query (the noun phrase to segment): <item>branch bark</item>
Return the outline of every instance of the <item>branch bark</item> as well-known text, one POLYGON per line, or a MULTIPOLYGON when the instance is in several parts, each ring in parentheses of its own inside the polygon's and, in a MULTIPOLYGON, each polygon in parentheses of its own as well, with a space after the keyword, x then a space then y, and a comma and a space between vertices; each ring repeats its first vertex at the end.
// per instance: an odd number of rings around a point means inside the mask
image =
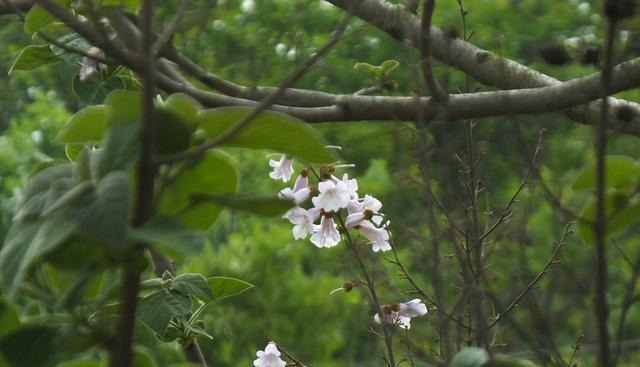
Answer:
MULTIPOLYGON (((451 66, 464 72, 485 85, 497 87, 503 89, 513 89, 532 88, 557 85, 560 81, 509 59, 504 58, 486 50, 477 47, 463 40, 449 36, 438 27, 432 26, 430 32, 430 48, 434 57, 451 66)), ((384 31, 392 37, 401 41, 408 40, 414 47, 419 48, 421 31, 420 26, 420 19, 415 15, 405 10, 404 6, 393 4, 383 0, 365 0, 357 2, 349 0, 327 0, 332 4, 343 9, 348 9, 353 3, 353 14, 384 31)), ((611 98, 610 103, 609 126, 613 131, 627 132, 631 130, 640 130, 640 105, 623 100, 611 98), (626 116, 630 113, 634 116, 631 120, 617 118, 619 116, 626 116)), ((563 112, 567 117, 577 122, 594 125, 599 121, 600 102, 593 102, 587 105, 571 108, 563 112)))

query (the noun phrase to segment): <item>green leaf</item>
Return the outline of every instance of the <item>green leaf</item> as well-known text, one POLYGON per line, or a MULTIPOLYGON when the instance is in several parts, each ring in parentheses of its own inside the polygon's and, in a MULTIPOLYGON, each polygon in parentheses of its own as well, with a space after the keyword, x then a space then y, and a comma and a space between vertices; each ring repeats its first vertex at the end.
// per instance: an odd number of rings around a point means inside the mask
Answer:
POLYGON ((381 65, 380 67, 382 70, 384 74, 388 74, 391 71, 398 67, 400 63, 396 60, 385 60, 381 65))
POLYGON ((108 108, 106 118, 106 126, 110 127, 121 124, 129 124, 139 121, 140 115, 140 95, 138 91, 122 90, 114 90, 106 97, 104 103, 108 108))
POLYGON ((146 222, 143 226, 129 229, 129 237, 135 240, 146 242, 158 245, 171 252, 181 254, 195 254, 199 253, 203 246, 205 237, 202 233, 189 229, 178 219, 174 217, 164 216, 156 216, 146 222))
POLYGON ((112 127, 107 131, 102 150, 100 151, 98 159, 97 176, 99 178, 104 176, 111 172, 118 170, 127 170, 136 162, 139 152, 140 143, 138 133, 138 124, 130 124, 117 125, 112 127))
POLYGON ((22 205, 37 194, 47 191, 50 187, 52 183, 61 179, 69 178, 73 178, 73 166, 70 164, 62 164, 49 167, 42 170, 33 176, 28 182, 23 194, 22 205))
POLYGON ((0 282, 5 290, 8 297, 12 297, 18 286, 26 276, 29 270, 39 262, 44 256, 57 248, 77 229, 77 224, 61 215, 54 215, 42 221, 24 223, 18 222, 13 224, 5 240, 5 244, 0 251, 0 282))
POLYGON ((154 367, 155 364, 150 354, 141 348, 134 348, 134 353, 132 362, 130 367, 154 367))
POLYGON ((85 145, 80 143, 71 143, 73 144, 69 144, 65 145, 65 153, 67 157, 70 161, 75 161, 75 160, 80 152, 84 149, 85 149, 85 145))
POLYGON ((164 108, 181 118, 184 123, 193 128, 197 127, 197 114, 202 108, 199 102, 189 95, 181 93, 173 94, 164 102, 164 108))
POLYGON ((173 280, 169 289, 180 293, 187 296, 194 296, 202 298, 206 300, 213 300, 213 295, 207 281, 203 275, 195 273, 186 273, 178 276, 173 280))
POLYGON ((38 5, 34 5, 36 6, 31 7, 25 16, 24 22, 24 26, 25 32, 29 33, 33 33, 54 22, 57 19, 46 10, 38 5))
POLYGON ((162 290, 143 298, 140 302, 137 315, 138 319, 157 334, 162 336, 170 322, 175 317, 188 315, 191 311, 191 300, 189 296, 186 296, 174 291, 169 292, 162 290))
POLYGON ((371 74, 375 74, 377 67, 368 63, 357 63, 353 66, 355 70, 365 72, 371 74))
POLYGON ((218 205, 210 202, 202 202, 196 203, 192 201, 191 196, 196 193, 215 194, 223 194, 234 193, 237 189, 237 175, 235 167, 231 162, 231 157, 219 151, 209 151, 198 161, 192 166, 185 169, 177 178, 174 183, 166 188, 160 207, 160 212, 166 214, 177 214, 185 224, 192 228, 201 229, 207 229, 215 222, 222 208, 218 205))
POLYGON ((489 358, 488 354, 484 349, 472 347, 464 348, 455 355, 449 366, 450 367, 481 367, 489 362, 489 358))
POLYGON ((140 2, 140 0, 101 0, 100 3, 102 7, 116 7, 123 8, 127 10, 135 13, 137 10, 139 6, 140 2))
MULTIPOLYGON (((269 149, 284 153, 311 163, 330 163, 337 160, 335 153, 325 148, 327 144, 323 137, 313 128, 304 122, 290 116, 275 111, 265 111, 255 118, 233 137, 221 144, 225 146, 255 149, 269 149)), ((198 124, 209 138, 216 138, 237 124, 251 109, 247 107, 223 107, 203 111, 198 114, 198 124)))
MULTIPOLYGON (((57 43, 63 44, 74 49, 78 49, 88 53, 92 46, 88 41, 78 34, 74 32, 65 35, 56 39, 57 43)), ((62 59, 68 63, 75 65, 82 65, 82 56, 78 54, 67 51, 67 50, 55 45, 51 45, 51 50, 53 54, 62 59)))
POLYGON ((15 70, 19 70, 26 71, 33 70, 45 65, 57 63, 62 60, 52 53, 48 45, 36 46, 38 45, 31 45, 22 49, 9 70, 9 75, 15 70))
POLYGON ((6 335, 7 335, 20 327, 20 321, 17 313, 14 307, 4 300, 0 299, 0 339, 6 335))
MULTIPOLYGON (((628 156, 616 155, 610 155, 606 157, 606 166, 605 181, 607 187, 620 187, 636 183, 640 177, 640 164, 628 156)), ((592 162, 581 171, 573 184, 573 189, 578 189, 595 188, 596 184, 596 163, 592 162)))
POLYGON ((104 79, 102 73, 94 73, 84 80, 80 80, 79 73, 74 76, 72 83, 72 91, 79 100, 87 104, 94 104, 102 102, 113 90, 120 90, 126 87, 126 83, 124 79, 117 75, 112 75, 105 78, 104 79))
MULTIPOLYGON (((633 223, 640 220, 640 197, 628 198, 626 194, 623 194, 616 191, 611 191, 606 193, 606 199, 605 216, 607 223, 605 235, 612 234, 627 228, 633 223)), ((579 215, 581 219, 586 219, 578 222, 578 234, 584 242, 593 243, 595 240, 595 234, 593 226, 596 216, 596 200, 591 198, 587 203, 579 215)))
POLYGON ((231 208, 253 214, 269 217, 275 217, 280 216, 295 205, 292 201, 280 199, 271 195, 246 194, 226 195, 204 194, 195 194, 191 197, 197 201, 210 201, 222 206, 231 208))
POLYGON ((90 106, 86 107, 70 117, 70 118, 61 129, 56 137, 57 141, 64 144, 75 143, 87 143, 100 141, 105 129, 105 125, 107 109, 105 105, 99 105, 95 106, 90 106))
POLYGON ((69 361, 58 364, 56 367, 101 367, 101 363, 98 361, 93 360, 89 359, 77 359, 75 360, 69 361))
POLYGON ((66 342, 66 333, 55 327, 49 326, 28 326, 17 330, 0 340, 0 352, 12 367, 47 367, 55 365, 56 361, 56 355, 59 349, 66 342))
POLYGON ((225 277, 211 277, 207 278, 207 282, 216 301, 229 297, 234 296, 245 291, 254 287, 253 285, 245 281, 233 278, 225 277))
POLYGON ((181 117, 170 110, 160 107, 155 109, 156 147, 157 154, 170 154, 179 152, 185 150, 189 146, 191 134, 191 129, 181 117))

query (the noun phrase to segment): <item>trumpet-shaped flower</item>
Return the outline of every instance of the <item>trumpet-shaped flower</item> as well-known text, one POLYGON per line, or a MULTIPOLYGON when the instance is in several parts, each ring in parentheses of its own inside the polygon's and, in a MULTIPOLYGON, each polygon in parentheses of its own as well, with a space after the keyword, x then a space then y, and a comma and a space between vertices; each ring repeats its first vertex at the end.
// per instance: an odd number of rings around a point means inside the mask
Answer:
POLYGON ((381 324, 381 321, 388 323, 394 324, 406 329, 410 329, 410 324, 411 318, 400 315, 398 312, 389 310, 383 310, 381 318, 377 312, 374 317, 374 321, 379 324, 381 324))
POLYGON ((269 161, 269 165, 274 169, 269 175, 272 179, 277 180, 281 179, 284 182, 288 182, 293 174, 293 159, 287 158, 285 154, 282 154, 279 161, 271 160, 269 161))
POLYGON ((368 221, 362 221, 358 228, 361 234, 371 241, 372 245, 372 249, 374 252, 383 251, 383 252, 391 250, 392 248, 389 243, 389 235, 386 228, 378 228, 368 221))
POLYGON ((281 352, 277 348, 276 343, 271 342, 265 347, 264 351, 261 350, 257 351, 256 356, 258 357, 253 363, 255 367, 285 367, 286 364, 287 363, 280 358, 281 352))
POLYGON ((367 194, 364 198, 362 202, 355 200, 350 201, 347 207, 348 214, 345 224, 347 228, 350 228, 360 224, 360 223, 366 219, 371 219, 375 213, 378 213, 382 206, 382 204, 379 200, 372 196, 367 194))
POLYGON ((296 207, 289 210, 283 217, 287 219, 294 225, 293 229, 293 233, 294 239, 304 239, 309 235, 314 233, 315 227, 313 223, 317 220, 320 213, 320 209, 313 208, 306 210, 300 207, 296 207))
POLYGON ((328 212, 331 211, 336 211, 342 208, 345 208, 349 202, 350 198, 350 188, 346 182, 339 180, 328 179, 319 183, 318 190, 320 194, 312 199, 313 203, 316 208, 322 209, 328 212))
POLYGON ((311 190, 308 184, 308 178, 306 174, 302 173, 297 178, 293 188, 286 188, 280 191, 278 195, 279 198, 284 199, 292 200, 296 204, 300 204, 308 199, 311 194, 311 190))
POLYGON ((338 244, 340 240, 340 235, 338 231, 337 232, 337 227, 333 220, 330 216, 323 215, 321 219, 321 224, 315 227, 313 235, 311 237, 311 242, 318 247, 332 247, 338 244))
POLYGON ((422 316, 428 313, 426 305, 422 303, 421 299, 414 299, 410 301, 403 303, 399 303, 399 309, 398 313, 402 316, 411 318, 415 317, 422 316))

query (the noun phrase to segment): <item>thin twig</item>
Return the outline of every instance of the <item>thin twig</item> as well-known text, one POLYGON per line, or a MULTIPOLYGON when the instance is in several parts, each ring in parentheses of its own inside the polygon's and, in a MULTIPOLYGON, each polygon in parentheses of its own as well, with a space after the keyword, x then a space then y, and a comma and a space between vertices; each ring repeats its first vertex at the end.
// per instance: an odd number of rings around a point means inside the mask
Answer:
POLYGON ((191 2, 190 0, 181 0, 180 5, 174 16, 169 23, 155 41, 153 45, 152 50, 153 54, 157 57, 170 42, 173 38, 177 30, 177 28, 191 2))
POLYGON ((439 103, 445 101, 448 96, 442 89, 435 78, 433 71, 431 62, 430 39, 429 40, 433 12, 435 7, 435 0, 424 0, 423 9, 421 20, 420 47, 422 72, 427 86, 435 102, 439 103))
POLYGON ((567 365, 567 367, 573 367, 572 364, 577 353, 581 346, 581 342, 584 336, 585 335, 581 332, 580 332, 577 339, 575 344, 572 347, 573 351, 569 361, 567 365))
POLYGON ((517 296, 513 300, 502 313, 499 313, 493 321, 488 325, 487 329, 491 329, 493 327, 518 305, 524 296, 532 289, 533 289, 548 270, 555 262, 555 260, 561 248, 566 244, 566 240, 569 234, 572 233, 571 229, 573 222, 568 223, 560 240, 556 246, 552 254, 538 274, 534 278, 521 293, 517 296))

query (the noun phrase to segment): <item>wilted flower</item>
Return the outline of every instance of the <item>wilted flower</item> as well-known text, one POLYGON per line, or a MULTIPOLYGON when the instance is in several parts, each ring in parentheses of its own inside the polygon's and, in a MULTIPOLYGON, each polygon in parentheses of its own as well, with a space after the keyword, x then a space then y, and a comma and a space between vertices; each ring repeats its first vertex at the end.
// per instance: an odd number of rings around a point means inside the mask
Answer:
POLYGON ((321 218, 321 224, 318 226, 316 226, 313 234, 310 241, 318 247, 332 247, 338 244, 340 240, 340 235, 334 222, 332 217, 324 213, 321 218))
POLYGON ((316 221, 320 213, 320 209, 313 208, 306 210, 300 207, 296 207, 291 209, 282 217, 287 219, 294 225, 293 230, 293 235, 295 239, 303 239, 314 232, 315 227, 313 223, 316 221))
POLYGON ((281 354, 274 342, 269 342, 263 351, 261 350, 257 351, 256 356, 258 357, 253 363, 255 367, 284 367, 286 364, 280 357, 281 354))
POLYGON ((281 179, 284 182, 288 182, 293 174, 293 159, 287 158, 285 154, 282 154, 279 161, 271 160, 269 162, 269 166, 273 167, 273 171, 269 175, 272 179, 277 180, 281 179))

